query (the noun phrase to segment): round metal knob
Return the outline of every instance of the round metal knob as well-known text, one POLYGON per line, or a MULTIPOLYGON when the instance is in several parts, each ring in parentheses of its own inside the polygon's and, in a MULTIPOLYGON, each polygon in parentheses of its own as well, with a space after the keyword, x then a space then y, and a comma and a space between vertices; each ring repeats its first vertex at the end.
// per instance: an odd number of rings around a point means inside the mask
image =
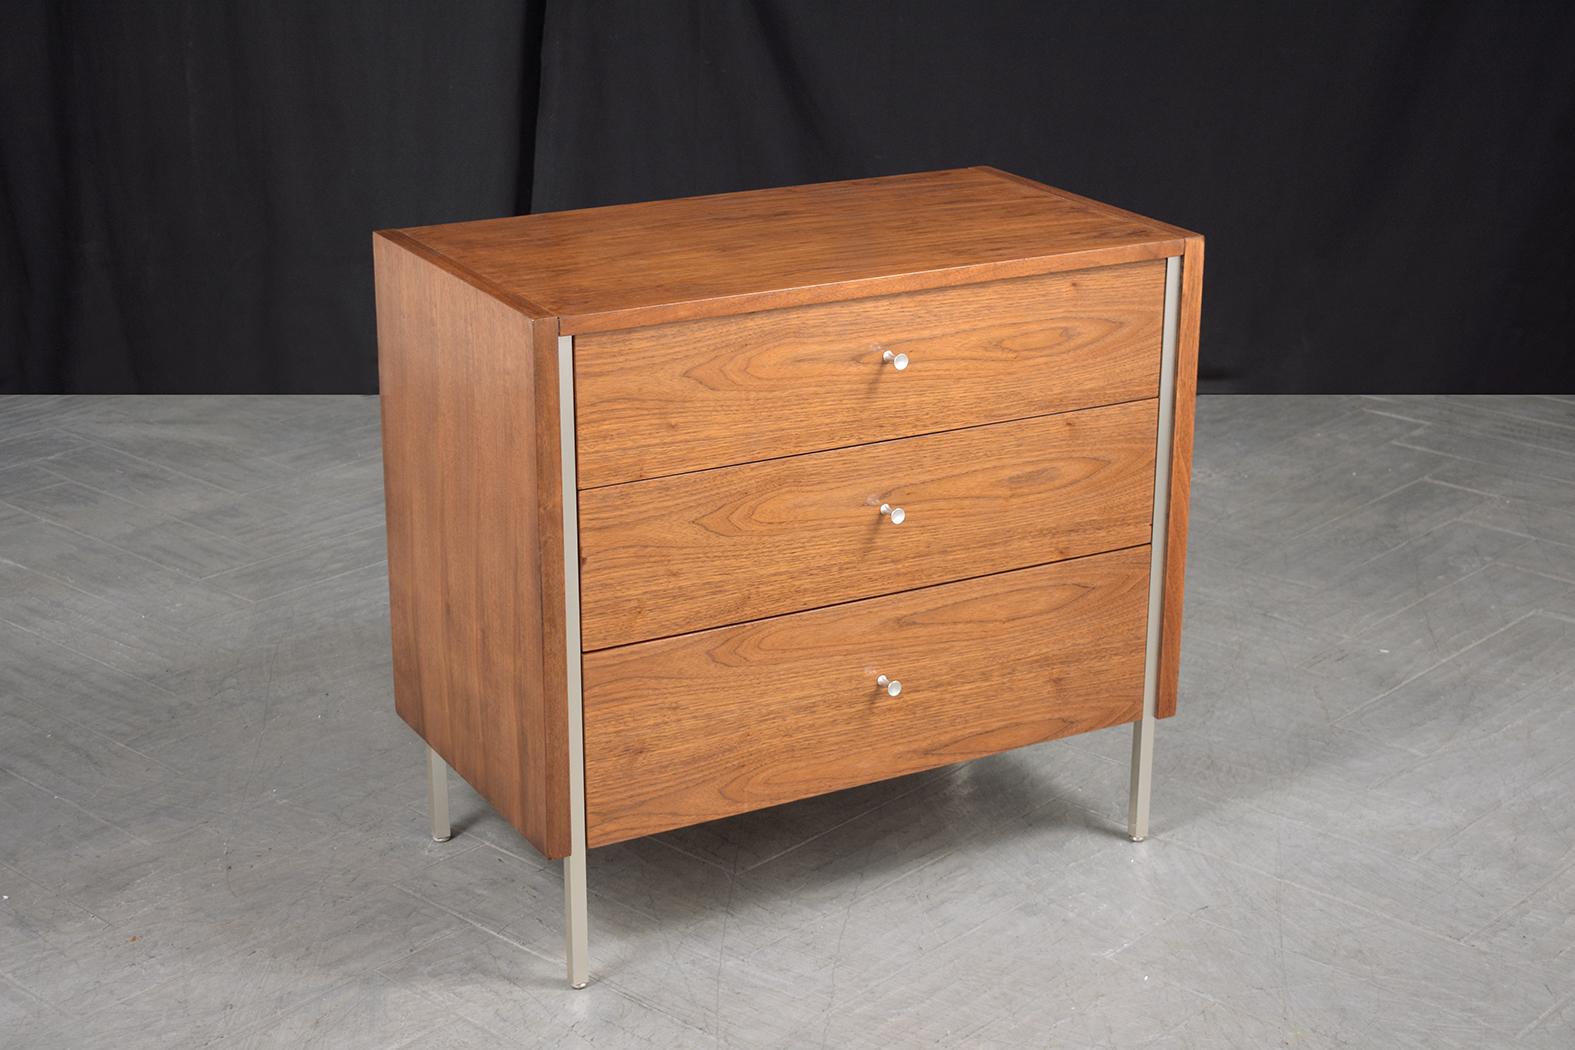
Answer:
POLYGON ((904 353, 894 353, 889 350, 885 350, 882 356, 883 362, 890 362, 897 372, 904 370, 908 367, 909 361, 908 355, 904 353))
POLYGON ((903 523, 906 517, 905 510, 901 507, 892 507, 890 504, 884 503, 880 505, 879 511, 882 516, 888 517, 893 525, 899 525, 903 523))
POLYGON ((887 675, 883 674, 877 677, 877 686, 883 689, 890 697, 896 697, 900 695, 902 690, 902 684, 899 680, 890 679, 887 675))

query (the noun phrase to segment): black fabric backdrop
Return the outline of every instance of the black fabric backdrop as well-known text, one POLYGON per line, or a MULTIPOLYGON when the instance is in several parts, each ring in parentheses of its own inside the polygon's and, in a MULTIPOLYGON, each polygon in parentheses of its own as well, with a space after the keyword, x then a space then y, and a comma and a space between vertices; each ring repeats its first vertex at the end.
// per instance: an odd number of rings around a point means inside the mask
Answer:
POLYGON ((0 22, 0 391, 373 391, 376 385, 369 240, 371 229, 987 162, 1201 231, 1209 238, 1202 363, 1205 391, 1569 391, 1574 389, 1575 5, 1462 2, 1272 4, 952 3, 360 2, 301 0, 41 3, 7 0, 0 22))

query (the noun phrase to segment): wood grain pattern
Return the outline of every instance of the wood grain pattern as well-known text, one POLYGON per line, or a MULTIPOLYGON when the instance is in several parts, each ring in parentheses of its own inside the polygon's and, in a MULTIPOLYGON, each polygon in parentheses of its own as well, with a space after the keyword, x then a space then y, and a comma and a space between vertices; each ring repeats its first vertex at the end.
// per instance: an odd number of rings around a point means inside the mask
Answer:
POLYGON ((1157 713, 1175 713, 1203 254, 1197 235, 993 169, 978 168, 389 232, 375 239, 397 711, 547 857, 569 852, 562 499, 582 502, 587 789, 593 845, 1136 719, 1141 707, 1148 515, 1165 256, 1184 255, 1174 442, 1171 481, 1157 713), (581 492, 564 492, 559 472, 556 338, 575 333, 581 492), (894 529, 873 509, 884 499, 913 515, 894 529), (905 680, 900 699, 874 691, 881 670, 905 680), (906 373, 880 363, 884 349, 911 355, 906 373))
POLYGON ((1198 236, 1190 231, 1122 208, 1057 187, 1053 187, 1021 175, 988 166, 977 166, 974 170, 990 173, 995 176, 1087 208, 1094 213, 1122 223, 1132 223, 1154 231, 1158 235, 1169 236, 1179 241, 1198 236))
POLYGON ((1164 276, 1162 261, 941 290, 576 337, 575 344, 580 487, 585 488, 985 423, 1154 397, 1157 393, 1164 276), (883 351, 909 354, 910 364, 902 373, 882 361, 883 351))
POLYGON ((1147 543, 1150 537, 1157 401, 1137 402, 583 491, 580 500, 582 622, 585 648, 591 650, 1147 543), (907 518, 895 526, 877 512, 883 501, 904 508, 907 518))
POLYGON ((596 653, 585 656, 587 815, 590 843, 600 845, 1123 722, 1140 715, 1149 554, 1145 547, 596 653), (890 697, 874 683, 881 672, 902 680, 902 695, 890 697))
POLYGON ((562 653, 562 549, 555 399, 555 325, 531 318, 404 248, 393 239, 374 237, 396 711, 533 844, 551 857, 568 852, 566 717, 562 658, 544 659, 549 638, 562 653))
POLYGON ((1182 627, 1182 619, 1199 344, 1204 256, 1204 238, 1189 236, 1183 255, 1182 289, 1178 331, 1176 393, 1164 588, 1160 646, 1160 666, 1156 710, 1157 717, 1169 717, 1177 713, 1182 627))
POLYGON ((542 316, 559 316, 564 334, 577 334, 1078 269, 1160 258, 1180 252, 1182 230, 988 169, 970 168, 414 228, 404 231, 413 240, 516 301, 536 304, 542 316))

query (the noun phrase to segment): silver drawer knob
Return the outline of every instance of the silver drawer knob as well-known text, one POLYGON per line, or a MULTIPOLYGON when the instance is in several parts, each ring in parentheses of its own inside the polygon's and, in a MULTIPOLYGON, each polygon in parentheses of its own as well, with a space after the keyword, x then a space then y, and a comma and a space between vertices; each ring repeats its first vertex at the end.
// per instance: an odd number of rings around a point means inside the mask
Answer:
POLYGON ((877 685, 885 691, 890 697, 896 697, 900 695, 902 690, 902 683, 898 680, 890 679, 887 675, 883 674, 877 677, 877 685))
POLYGON ((892 507, 890 504, 884 503, 880 505, 879 511, 882 516, 888 517, 893 525, 899 525, 903 523, 906 517, 905 510, 901 507, 892 507))
POLYGON ((896 371, 903 371, 908 367, 909 361, 908 355, 904 353, 894 353, 889 350, 885 350, 882 356, 883 362, 890 362, 896 371))

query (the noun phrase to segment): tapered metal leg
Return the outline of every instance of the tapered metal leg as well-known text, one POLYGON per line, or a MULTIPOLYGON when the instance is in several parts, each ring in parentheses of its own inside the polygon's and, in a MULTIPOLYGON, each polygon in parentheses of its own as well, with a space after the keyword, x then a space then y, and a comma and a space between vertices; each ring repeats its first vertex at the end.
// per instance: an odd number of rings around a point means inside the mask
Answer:
POLYGON ((437 842, 444 842, 450 840, 452 832, 449 815, 447 781, 447 764, 429 745, 427 749, 428 778, 428 796, 432 839, 437 842))
POLYGON ((577 470, 574 405, 573 336, 558 337, 559 400, 563 530, 567 720, 571 853, 564 861, 566 963, 569 982, 576 989, 586 988, 588 981, 587 835, 585 817, 585 788, 582 672, 577 504, 577 470))
POLYGON ((1163 604, 1170 488, 1170 467, 1173 441, 1181 268, 1181 257, 1167 258, 1151 537, 1151 557, 1142 717, 1134 723, 1129 812, 1129 835, 1134 842, 1142 842, 1148 834, 1163 604))

